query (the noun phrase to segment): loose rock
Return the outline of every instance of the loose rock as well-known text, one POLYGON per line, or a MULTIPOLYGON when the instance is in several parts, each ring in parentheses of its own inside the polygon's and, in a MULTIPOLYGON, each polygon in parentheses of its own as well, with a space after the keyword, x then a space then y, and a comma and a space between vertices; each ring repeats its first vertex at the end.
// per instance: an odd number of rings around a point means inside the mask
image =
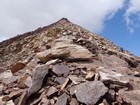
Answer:
POLYGON ((108 89, 106 88, 102 82, 98 81, 94 81, 92 82, 88 82, 82 83, 76 86, 75 89, 75 94, 78 100, 83 103, 88 104, 86 105, 96 104, 97 101, 103 96, 104 96, 105 92, 106 93, 108 89))
POLYGON ((65 93, 63 93, 58 99, 55 105, 67 105, 67 103, 68 95, 65 93))
POLYGON ((30 88, 29 89, 28 95, 30 96, 32 94, 36 92, 41 88, 43 81, 44 78, 48 73, 49 66, 47 65, 41 65, 37 67, 36 67, 35 71, 33 75, 32 84, 30 88))

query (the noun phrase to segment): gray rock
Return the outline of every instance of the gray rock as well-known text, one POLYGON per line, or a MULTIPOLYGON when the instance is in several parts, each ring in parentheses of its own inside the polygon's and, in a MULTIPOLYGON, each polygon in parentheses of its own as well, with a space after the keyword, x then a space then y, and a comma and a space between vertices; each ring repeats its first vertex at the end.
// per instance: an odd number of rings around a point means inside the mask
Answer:
POLYGON ((54 87, 52 87, 54 86, 50 87, 47 93, 47 96, 50 97, 55 94, 58 90, 54 87))
POLYGON ((61 85, 65 82, 66 78, 62 77, 56 77, 55 80, 57 83, 61 84, 61 85))
POLYGON ((102 82, 98 81, 94 81, 92 82, 88 82, 82 83, 76 86, 75 87, 75 91, 74 91, 76 96, 79 101, 88 105, 91 105, 96 104, 97 101, 103 96, 104 96, 104 94, 108 91, 108 87, 107 89, 102 82))
POLYGON ((58 99, 55 105, 67 105, 67 103, 68 95, 65 93, 64 93, 59 97, 58 98, 58 99))
POLYGON ((106 95, 107 95, 107 100, 112 101, 116 100, 115 99, 115 91, 110 89, 106 95))
POLYGON ((99 72, 101 81, 103 81, 105 83, 113 84, 124 85, 124 86, 128 84, 129 83, 129 79, 125 76, 119 73, 112 71, 107 70, 103 68, 102 69, 101 68, 99 72), (103 69, 104 69, 104 70, 103 71, 103 69))
POLYGON ((3 78, 2 82, 7 85, 11 83, 13 83, 17 81, 19 77, 20 76, 9 76, 11 77, 3 78))
POLYGON ((129 64, 125 61, 114 55, 107 56, 103 55, 100 55, 101 59, 101 61, 102 61, 104 66, 111 68, 114 67, 119 67, 117 66, 122 67, 127 67, 128 65, 129 64))
POLYGON ((44 78, 48 73, 49 66, 47 65, 39 65, 41 66, 37 66, 33 74, 32 83, 32 84, 28 91, 29 91, 28 94, 29 92, 28 96, 29 96, 34 93, 36 92, 41 88, 43 81, 44 78))
POLYGON ((56 74, 58 76, 62 76, 63 74, 65 78, 69 73, 71 71, 69 69, 66 65, 62 64, 58 64, 54 66, 52 70, 52 72, 56 74))

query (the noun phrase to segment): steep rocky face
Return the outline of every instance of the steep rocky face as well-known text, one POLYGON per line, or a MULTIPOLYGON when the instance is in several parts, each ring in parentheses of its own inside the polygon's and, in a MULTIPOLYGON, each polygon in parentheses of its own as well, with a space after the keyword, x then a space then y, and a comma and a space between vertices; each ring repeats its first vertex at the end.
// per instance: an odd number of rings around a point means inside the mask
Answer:
POLYGON ((114 45, 113 43, 102 37, 94 33, 92 33, 79 26, 75 25, 65 18, 63 18, 57 22, 46 27, 40 28, 34 31, 20 35, 8 40, 4 41, 0 43, 0 105, 10 105, 30 105, 82 105, 92 105, 96 104, 105 105, 116 105, 120 104, 137 105, 140 103, 140 91, 139 93, 140 85, 140 58, 119 47, 114 45))

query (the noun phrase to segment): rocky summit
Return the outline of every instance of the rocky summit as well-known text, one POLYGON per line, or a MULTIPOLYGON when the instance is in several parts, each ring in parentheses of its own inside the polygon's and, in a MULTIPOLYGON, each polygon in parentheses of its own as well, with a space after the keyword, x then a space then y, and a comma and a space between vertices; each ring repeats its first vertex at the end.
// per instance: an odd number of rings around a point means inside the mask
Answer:
POLYGON ((5 41, 0 42, 0 105, 140 105, 140 58, 121 48, 115 45, 110 41, 94 33, 90 32, 83 28, 77 25, 72 23, 66 18, 63 18, 57 22, 50 25, 42 28, 38 28, 37 30, 20 35, 17 36, 5 41))

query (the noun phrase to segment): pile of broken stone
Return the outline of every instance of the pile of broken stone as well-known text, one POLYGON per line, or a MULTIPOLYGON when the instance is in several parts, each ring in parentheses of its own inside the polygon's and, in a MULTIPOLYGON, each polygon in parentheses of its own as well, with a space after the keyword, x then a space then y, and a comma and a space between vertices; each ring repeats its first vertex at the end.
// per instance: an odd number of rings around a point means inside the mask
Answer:
MULTIPOLYGON (((4 71, 0 73, 0 105, 111 105, 109 104, 115 105, 119 105, 123 104, 127 105, 140 105, 140 80, 139 76, 140 76, 138 71, 131 70, 128 60, 124 60, 115 55, 101 54, 99 52, 98 56, 92 53, 86 48, 82 46, 72 42, 72 40, 64 38, 60 38, 53 41, 52 45, 45 50, 36 54, 30 61, 20 61, 13 65, 10 70, 4 71)), ((82 40, 78 40, 79 42, 82 40)))
POLYGON ((29 35, 23 34, 21 39, 20 36, 18 36, 2 43, 0 43, 0 105, 140 105, 140 62, 139 58, 120 48, 114 45, 106 39, 96 34, 94 34, 70 22, 66 19, 61 19, 61 20, 48 27, 44 28, 28 33, 29 35))

